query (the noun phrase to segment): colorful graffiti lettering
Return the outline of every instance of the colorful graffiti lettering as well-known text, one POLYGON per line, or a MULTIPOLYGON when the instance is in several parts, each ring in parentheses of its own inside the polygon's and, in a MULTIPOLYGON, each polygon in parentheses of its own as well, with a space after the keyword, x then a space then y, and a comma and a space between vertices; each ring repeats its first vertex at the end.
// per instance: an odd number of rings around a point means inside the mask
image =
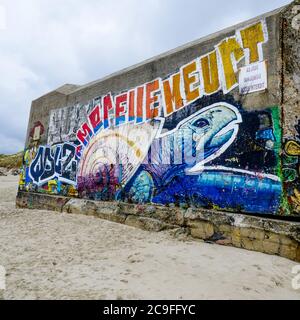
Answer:
POLYGON ((265 21, 260 22, 237 31, 235 36, 226 39, 219 43, 212 52, 207 55, 198 58, 180 68, 179 72, 171 75, 165 79, 159 78, 122 93, 114 97, 109 93, 97 99, 97 102, 87 116, 87 120, 78 128, 76 135, 80 145, 77 150, 79 157, 82 149, 86 147, 93 136, 97 134, 100 130, 107 130, 112 127, 115 128, 127 124, 142 124, 150 122, 154 119, 160 120, 163 124, 165 118, 185 108, 192 103, 203 97, 211 95, 221 90, 226 94, 231 91, 239 85, 237 77, 237 63, 245 58, 246 65, 258 62, 263 60, 263 55, 262 44, 268 41, 268 34, 265 21))
POLYGON ((29 175, 33 182, 39 185, 45 184, 47 182, 57 177, 59 181, 71 184, 76 185, 77 160, 76 157, 76 146, 69 143, 65 143, 61 145, 57 145, 53 147, 44 146, 40 146, 36 153, 35 157, 32 161, 29 168, 29 175))

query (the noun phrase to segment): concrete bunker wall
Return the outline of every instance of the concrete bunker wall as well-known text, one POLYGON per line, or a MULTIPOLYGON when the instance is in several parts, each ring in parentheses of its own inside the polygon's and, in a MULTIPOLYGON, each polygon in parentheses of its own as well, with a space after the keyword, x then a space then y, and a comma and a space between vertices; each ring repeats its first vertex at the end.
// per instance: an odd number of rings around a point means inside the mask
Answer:
POLYGON ((240 213, 300 216, 299 160, 299 124, 295 114, 299 111, 299 30, 296 19, 299 0, 290 5, 194 42, 84 86, 66 85, 32 102, 22 171, 19 188, 21 192, 50 194, 100 201, 114 201, 137 204, 147 203, 185 208, 201 208, 240 213))

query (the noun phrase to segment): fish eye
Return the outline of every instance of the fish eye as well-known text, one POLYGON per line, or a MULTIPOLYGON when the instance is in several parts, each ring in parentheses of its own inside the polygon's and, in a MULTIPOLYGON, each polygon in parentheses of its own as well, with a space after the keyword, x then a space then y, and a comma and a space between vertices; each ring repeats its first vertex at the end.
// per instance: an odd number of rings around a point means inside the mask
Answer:
POLYGON ((203 128, 209 125, 209 123, 207 119, 201 118, 199 119, 197 119, 194 123, 193 121, 192 125, 198 128, 203 128))

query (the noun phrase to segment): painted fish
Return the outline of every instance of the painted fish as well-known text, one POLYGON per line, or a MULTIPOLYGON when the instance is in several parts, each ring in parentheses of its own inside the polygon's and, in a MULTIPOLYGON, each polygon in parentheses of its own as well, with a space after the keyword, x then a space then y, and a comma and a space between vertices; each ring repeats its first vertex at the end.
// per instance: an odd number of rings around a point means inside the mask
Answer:
POLYGON ((218 157, 230 146, 237 136, 239 125, 243 120, 237 108, 225 102, 221 102, 204 108, 181 121, 177 125, 174 129, 157 135, 158 140, 153 143, 151 155, 155 155, 156 159, 150 159, 150 163, 157 164, 157 154, 161 155, 159 159, 161 164, 182 164, 187 167, 186 174, 195 174, 202 170, 204 164, 218 157))

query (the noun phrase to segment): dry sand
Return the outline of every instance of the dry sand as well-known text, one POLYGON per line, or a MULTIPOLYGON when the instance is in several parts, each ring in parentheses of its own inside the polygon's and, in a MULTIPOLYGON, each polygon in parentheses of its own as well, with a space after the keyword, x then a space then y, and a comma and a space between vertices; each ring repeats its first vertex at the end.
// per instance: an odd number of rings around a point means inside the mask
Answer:
POLYGON ((153 233, 87 216, 15 208, 15 200, 17 176, 0 177, 0 264, 7 268, 6 291, 0 291, 0 298, 9 299, 300 299, 300 292, 292 289, 291 282, 293 275, 290 270, 297 264, 284 258, 228 247, 224 247, 191 240, 180 241, 174 238, 167 232, 153 233))

